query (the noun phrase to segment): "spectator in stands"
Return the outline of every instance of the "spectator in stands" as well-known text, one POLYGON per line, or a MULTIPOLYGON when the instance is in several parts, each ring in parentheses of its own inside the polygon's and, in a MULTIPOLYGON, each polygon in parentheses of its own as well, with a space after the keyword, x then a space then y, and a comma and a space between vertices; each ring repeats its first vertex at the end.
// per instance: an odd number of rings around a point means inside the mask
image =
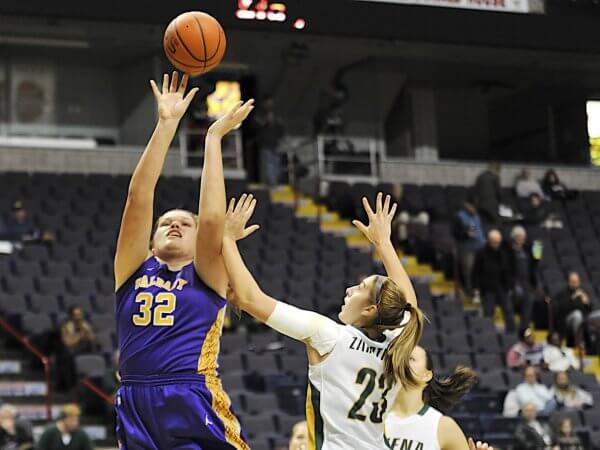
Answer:
POLYGON ((510 261, 507 253, 502 247, 502 235, 498 230, 494 229, 489 231, 486 246, 478 251, 475 257, 472 273, 472 282, 474 293, 477 298, 481 297, 484 315, 488 317, 494 317, 495 306, 499 305, 503 310, 507 333, 515 331, 514 314, 511 300, 509 296, 509 292, 512 287, 510 261))
POLYGON ((552 446, 553 438, 550 428, 547 424, 538 421, 537 416, 538 409, 534 403, 527 403, 523 405, 522 415, 525 422, 519 424, 515 431, 515 443, 514 450, 559 450, 557 446, 552 446))
POLYGON ((458 244, 459 257, 461 273, 465 292, 468 296, 472 296, 472 290, 471 275, 476 253, 484 246, 486 241, 480 217, 475 206, 472 194, 469 194, 465 200, 461 209, 456 213, 453 224, 453 234, 458 244))
POLYGON ((539 194, 535 193, 529 196, 529 203, 523 212, 523 221, 526 225, 535 226, 546 226, 546 222, 549 217, 549 213, 546 207, 542 202, 542 198, 539 194))
POLYGON ((512 369, 523 368, 529 366, 540 366, 543 361, 543 353, 544 347, 540 344, 536 344, 534 334, 532 329, 528 327, 524 329, 520 332, 520 340, 510 348, 507 354, 507 367, 512 369))
POLYGON ((586 406, 593 406, 593 398, 591 394, 580 388, 570 383, 568 372, 564 371, 555 373, 554 384, 551 389, 551 392, 554 396, 559 407, 574 409, 581 409, 586 406))
POLYGON ((515 226, 511 232, 511 244, 508 248, 510 259, 510 266, 512 270, 511 278, 513 282, 513 299, 515 306, 519 306, 521 321, 521 327, 528 327, 531 321, 533 306, 538 285, 538 259, 534 258, 534 253, 530 244, 526 242, 527 235, 525 229, 520 226, 515 226))
POLYGON ((565 200, 568 196, 568 191, 565 185, 559 181, 558 176, 554 170, 550 169, 545 174, 542 180, 541 185, 545 197, 546 197, 552 200, 565 200))
POLYGON ((5 450, 27 450, 33 448, 33 439, 31 429, 31 425, 25 422, 17 420, 17 412, 14 406, 7 404, 5 404, 0 407, 0 449, 5 450))
POLYGON ((31 216, 30 212, 26 209, 24 204, 20 199, 14 202, 12 209, 12 212, 7 221, 7 232, 10 240, 17 241, 22 241, 24 242, 37 240, 41 235, 41 231, 35 224, 31 216))
MULTIPOLYGON (((398 205, 397 210, 398 212, 392 226, 393 232, 392 241, 396 247, 403 250, 416 251, 410 247, 409 241, 416 228, 427 228, 430 220, 429 214, 425 211, 418 210, 411 206, 404 196, 403 186, 399 183, 395 183, 391 195, 394 201, 398 205)), ((355 212, 354 216, 362 217, 364 213, 361 206, 355 212)))
POLYGON ((573 271, 568 274, 568 286, 555 296, 556 318, 556 327, 562 338, 574 339, 582 326, 586 318, 592 312, 592 299, 588 292, 581 287, 581 280, 579 274, 573 271))
POLYGON ((257 139, 260 156, 260 167, 261 181, 271 186, 277 185, 280 181, 281 171, 280 146, 285 133, 283 122, 276 115, 273 109, 273 99, 268 98, 263 101, 261 114, 257 114, 256 119, 258 127, 257 139))
POLYGON ((527 404, 533 404, 536 410, 541 412, 544 415, 549 415, 556 407, 556 402, 552 393, 546 386, 538 382, 537 371, 534 367, 530 366, 524 370, 524 381, 513 389, 509 391, 505 399, 503 414, 507 417, 517 417, 520 410, 524 409, 527 404))
POLYGON ((292 432, 289 443, 289 450, 308 450, 308 430, 306 421, 302 421, 297 423, 293 427, 292 432))
POLYGON ((84 314, 81 306, 73 305, 68 310, 68 318, 61 328, 61 348, 59 358, 61 363, 57 367, 59 381, 58 385, 64 389, 69 389, 77 383, 77 375, 74 361, 75 356, 92 351, 95 343, 95 336, 91 326, 84 318, 84 314))
POLYGON ((516 181, 515 190, 517 197, 524 199, 529 198, 532 194, 536 194, 540 196, 540 198, 544 198, 544 193, 540 184, 532 175, 529 169, 523 169, 516 181))
POLYGON ((558 433, 556 434, 554 444, 560 448, 560 450, 585 450, 578 436, 574 433, 572 423, 570 418, 566 417, 560 421, 558 433))
POLYGON ((67 404, 62 409, 61 413, 57 422, 47 427, 40 438, 36 450, 92 450, 93 446, 89 437, 85 431, 79 427, 81 412, 79 406, 72 404, 67 404))
POLYGON ((562 341, 559 333, 555 331, 548 334, 547 343, 544 347, 543 354, 543 359, 549 370, 555 372, 567 371, 570 369, 579 370, 580 366, 580 361, 575 355, 572 349, 562 345, 562 341))
POLYGON ((479 175, 476 180, 473 188, 475 196, 476 205, 481 216, 486 222, 493 224, 497 223, 499 219, 498 211, 501 200, 500 174, 501 170, 501 165, 497 162, 491 162, 486 170, 479 175))

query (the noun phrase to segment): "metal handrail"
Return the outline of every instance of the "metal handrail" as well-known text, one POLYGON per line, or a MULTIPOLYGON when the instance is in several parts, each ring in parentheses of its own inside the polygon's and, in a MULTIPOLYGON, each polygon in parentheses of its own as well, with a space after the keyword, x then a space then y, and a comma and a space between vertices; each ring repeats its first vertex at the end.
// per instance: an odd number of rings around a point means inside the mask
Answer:
POLYGON ((46 385, 46 408, 47 420, 52 420, 52 399, 51 368, 51 364, 48 357, 45 355, 31 343, 27 337, 22 335, 3 319, 0 319, 0 327, 4 329, 4 330, 18 341, 32 354, 41 362, 44 368, 44 374, 46 385))
POLYGON ((106 403, 114 407, 114 404, 112 396, 105 392, 98 386, 88 378, 80 380, 80 384, 88 388, 92 392, 99 397, 106 403))

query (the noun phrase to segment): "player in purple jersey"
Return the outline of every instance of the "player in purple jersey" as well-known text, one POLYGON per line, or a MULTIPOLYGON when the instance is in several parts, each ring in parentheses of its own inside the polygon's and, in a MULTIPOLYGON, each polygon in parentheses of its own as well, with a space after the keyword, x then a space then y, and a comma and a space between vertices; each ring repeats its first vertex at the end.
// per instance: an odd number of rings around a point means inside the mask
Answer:
POLYGON ((116 396, 117 435, 121 449, 189 449, 218 450, 249 449, 218 375, 219 342, 225 311, 228 280, 221 253, 222 238, 226 209, 221 149, 222 137, 242 122, 253 108, 253 101, 238 104, 226 115, 212 124, 206 135, 204 167, 200 190, 199 214, 177 209, 168 211, 158 218, 153 230, 152 221, 154 192, 170 145, 180 121, 197 91, 193 89, 184 97, 188 80, 187 74, 178 85, 178 75, 175 71, 171 79, 165 73, 161 92, 152 80, 151 85, 157 103, 159 119, 153 134, 131 178, 118 239, 114 264, 115 277, 117 329, 120 354, 119 369, 123 382, 116 396))

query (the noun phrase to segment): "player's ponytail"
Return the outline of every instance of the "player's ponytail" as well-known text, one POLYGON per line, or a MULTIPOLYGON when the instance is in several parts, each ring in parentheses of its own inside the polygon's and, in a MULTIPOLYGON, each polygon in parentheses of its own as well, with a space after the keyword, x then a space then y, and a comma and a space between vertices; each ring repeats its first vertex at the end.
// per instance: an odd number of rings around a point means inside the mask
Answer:
MULTIPOLYGON (((458 366, 450 376, 436 379, 435 374, 423 390, 423 399, 424 403, 438 410, 444 414, 448 413, 461 399, 465 395, 469 392, 476 382, 476 375, 474 371, 468 367, 458 366)), ((430 355, 427 351, 427 369, 433 372, 433 363, 430 355)))
POLYGON ((422 337, 424 316, 420 309, 408 303, 403 292, 395 282, 389 278, 382 277, 377 279, 374 292, 375 296, 375 302, 378 307, 378 317, 375 325, 383 330, 397 330, 398 335, 391 342, 384 357, 384 372, 387 384, 391 385, 396 382, 400 382, 404 386, 413 386, 417 384, 409 365, 409 358, 414 348, 422 337))

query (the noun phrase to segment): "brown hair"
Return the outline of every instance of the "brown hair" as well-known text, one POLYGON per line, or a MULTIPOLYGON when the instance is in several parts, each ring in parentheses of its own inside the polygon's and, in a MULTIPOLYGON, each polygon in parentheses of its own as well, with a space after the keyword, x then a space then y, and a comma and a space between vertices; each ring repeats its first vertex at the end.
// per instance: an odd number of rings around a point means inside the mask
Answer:
POLYGON ((393 339, 387 349, 384 359, 384 372, 387 384, 391 386, 394 382, 398 381, 404 385, 416 385, 417 383, 411 370, 409 364, 410 355, 422 336, 424 316, 419 308, 413 306, 407 301, 403 291, 392 279, 378 275, 373 290, 373 303, 377 305, 378 311, 377 319, 372 326, 382 331, 396 329, 401 326, 406 312, 410 314, 408 322, 404 325, 400 334, 393 339))
POLYGON ((181 208, 174 208, 163 212, 155 221, 152 228, 149 246, 150 246, 150 250, 153 246, 154 236, 157 230, 159 224, 164 215, 172 211, 182 211, 190 215, 193 219, 197 227, 198 224, 198 215, 188 210, 181 208))
MULTIPOLYGON (((441 378, 432 377, 423 391, 423 399, 424 403, 438 410, 444 414, 447 414, 472 388, 476 382, 476 374, 471 368, 458 366, 450 376, 441 378)), ((430 354, 425 350, 427 357, 427 369, 433 372, 433 362, 430 354)))

